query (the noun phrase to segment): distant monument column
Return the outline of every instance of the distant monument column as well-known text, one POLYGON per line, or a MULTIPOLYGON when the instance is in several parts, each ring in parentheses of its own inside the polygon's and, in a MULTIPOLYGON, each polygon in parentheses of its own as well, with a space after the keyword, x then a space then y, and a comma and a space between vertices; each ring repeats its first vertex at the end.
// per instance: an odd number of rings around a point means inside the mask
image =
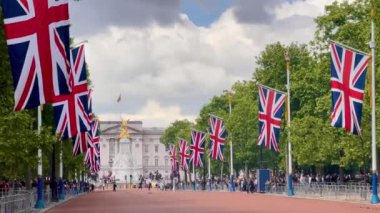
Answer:
POLYGON ((133 173, 134 168, 132 150, 132 144, 130 139, 130 135, 128 131, 128 122, 129 121, 122 119, 121 131, 120 131, 118 143, 117 148, 118 146, 118 152, 115 153, 114 162, 112 170, 115 177, 118 181, 119 181, 127 179, 124 177, 128 176, 133 173))
POLYGON ((121 131, 119 135, 119 139, 122 140, 122 138, 126 138, 130 140, 130 135, 128 131, 128 120, 126 120, 122 119, 122 122, 121 131))

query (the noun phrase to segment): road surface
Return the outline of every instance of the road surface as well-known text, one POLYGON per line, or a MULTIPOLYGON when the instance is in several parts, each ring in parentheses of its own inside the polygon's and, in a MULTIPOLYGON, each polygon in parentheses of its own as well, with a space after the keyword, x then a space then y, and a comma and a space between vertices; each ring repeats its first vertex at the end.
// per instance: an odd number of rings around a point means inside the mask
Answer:
POLYGON ((365 203, 350 203, 346 202, 296 198, 281 196, 261 194, 248 194, 237 192, 233 193, 225 192, 186 192, 158 191, 155 189, 149 192, 147 189, 140 191, 134 189, 132 190, 120 190, 115 192, 109 191, 97 191, 86 194, 70 200, 59 205, 47 211, 49 213, 61 213, 65 212, 75 213, 118 212, 141 213, 207 213, 211 212, 224 213, 238 212, 241 213, 276 213, 280 212, 301 213, 318 213, 322 212, 345 213, 380 213, 380 205, 372 205, 365 203))

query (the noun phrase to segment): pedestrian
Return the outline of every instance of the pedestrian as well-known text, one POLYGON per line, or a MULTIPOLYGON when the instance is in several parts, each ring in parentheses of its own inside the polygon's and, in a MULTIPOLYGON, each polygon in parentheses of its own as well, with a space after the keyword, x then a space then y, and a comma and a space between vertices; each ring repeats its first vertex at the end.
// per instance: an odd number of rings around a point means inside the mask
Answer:
POLYGON ((148 188, 149 192, 152 187, 152 183, 150 178, 148 178, 148 188))
POLYGON ((142 189, 142 185, 144 180, 141 176, 140 179, 138 190, 139 189, 143 190, 142 189))

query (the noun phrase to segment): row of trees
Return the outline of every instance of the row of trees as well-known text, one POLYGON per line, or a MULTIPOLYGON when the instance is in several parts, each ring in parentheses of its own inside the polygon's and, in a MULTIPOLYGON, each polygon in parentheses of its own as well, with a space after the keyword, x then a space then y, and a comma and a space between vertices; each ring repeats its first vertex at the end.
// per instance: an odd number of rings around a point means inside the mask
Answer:
MULTIPOLYGON (((72 156, 72 141, 65 141, 62 143, 58 143, 54 133, 55 132, 53 119, 52 106, 48 105, 43 106, 42 129, 41 134, 37 136, 37 109, 27 110, 19 112, 13 112, 14 100, 14 91, 7 47, 2 13, 0 12, 0 81, 0 180, 7 180, 24 179, 28 183, 37 177, 37 151, 40 146, 43 151, 43 172, 44 176, 50 176, 50 169, 51 153, 53 144, 57 143, 56 150, 63 150, 64 174, 64 178, 73 178, 75 171, 83 171, 83 156, 75 157, 72 156)), ((56 162, 58 162, 58 155, 57 153, 56 158, 56 162)))
MULTIPOLYGON (((366 52, 370 52, 369 45, 370 37, 371 7, 379 11, 380 1, 358 0, 351 3, 336 3, 326 6, 324 15, 317 17, 315 21, 317 27, 314 40, 307 44, 294 43, 286 45, 277 42, 266 46, 265 50, 256 58, 256 68, 250 80, 236 82, 230 90, 232 94, 232 113, 229 117, 228 98, 228 91, 213 97, 210 102, 203 106, 195 123, 185 120, 178 120, 172 123, 161 138, 162 143, 167 144, 172 143, 177 145, 177 137, 182 137, 190 140, 190 128, 205 130, 209 127, 208 119, 210 114, 214 114, 225 119, 229 134, 228 141, 233 141, 234 155, 234 168, 238 170, 246 166, 250 168, 259 168, 261 163, 264 167, 285 170, 288 135, 285 133, 292 132, 289 139, 293 145, 293 158, 296 170, 308 172, 332 172, 327 169, 334 169, 339 168, 354 171, 369 169, 371 152, 370 145, 371 122, 369 90, 365 94, 362 123, 362 137, 354 136, 342 130, 330 126, 331 103, 330 80, 330 63, 329 40, 335 40, 366 52), (288 131, 284 119, 281 130, 280 145, 280 153, 275 153, 269 150, 262 150, 262 162, 260 162, 260 149, 257 145, 258 131, 258 97, 257 88, 260 83, 286 92, 286 63, 283 56, 287 50, 291 56, 291 126, 288 131)), ((222 163, 218 162, 212 162, 212 170, 215 175, 219 174, 222 163)), ((225 162, 229 162, 229 143, 227 143, 224 150, 225 162)), ((380 21, 379 16, 374 16, 375 25, 380 29, 380 21)), ((380 43, 380 30, 376 30, 376 44, 380 43)), ((376 113, 379 119, 379 113, 380 100, 376 99, 377 108, 376 113)), ((380 52, 376 52, 376 68, 379 64, 380 52)), ((380 73, 376 72, 376 81, 380 83, 380 73)), ((376 86, 376 96, 379 97, 379 83, 376 86)), ((378 118, 377 120, 377 136, 380 132, 378 118)), ((225 163, 224 167, 228 170, 229 163, 225 163)), ((366 87, 370 86, 367 80, 366 87)))

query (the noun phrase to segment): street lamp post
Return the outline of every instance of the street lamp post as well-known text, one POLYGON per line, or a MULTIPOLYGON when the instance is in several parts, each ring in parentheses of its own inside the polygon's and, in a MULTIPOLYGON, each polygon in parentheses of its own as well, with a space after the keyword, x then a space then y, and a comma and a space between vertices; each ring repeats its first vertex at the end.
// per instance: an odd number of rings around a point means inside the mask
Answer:
MULTIPOLYGON (((230 192, 235 192, 234 176, 233 169, 233 147, 232 138, 230 141, 230 192)), ((229 93, 228 92, 229 109, 229 115, 231 118, 232 111, 231 98, 231 94, 229 93)))
MULTIPOLYGON (((35 208, 40 209, 45 208, 44 198, 43 193, 43 188, 42 169, 42 152, 41 148, 38 148, 38 167, 37 172, 38 176, 37 185, 37 200, 35 206, 35 208)), ((37 134, 39 135, 41 131, 42 119, 42 117, 41 106, 38 106, 37 113, 37 120, 38 124, 37 129, 37 134)))
POLYGON ((60 142, 61 146, 59 158, 60 159, 59 170, 59 200, 63 200, 65 199, 64 190, 63 173, 63 144, 61 139, 60 142))
POLYGON ((378 186, 377 187, 378 176, 377 165, 376 130, 376 104, 375 81, 376 77, 375 72, 376 67, 375 62, 376 55, 375 54, 375 47, 376 49, 375 40, 375 25, 374 20, 376 13, 375 14, 375 9, 372 9, 371 14, 371 39, 370 46, 372 55, 371 74, 372 77, 371 82, 371 137, 371 141, 372 163, 372 193, 371 202, 372 204, 379 203, 379 199, 377 190, 378 186))
POLYGON ((287 71, 287 83, 286 88, 287 86, 287 114, 288 138, 288 173, 289 171, 288 178, 288 196, 294 196, 293 186, 292 169, 292 157, 291 152, 292 148, 290 140, 290 122, 291 118, 290 109, 290 55, 288 49, 285 54, 286 67, 287 71))

